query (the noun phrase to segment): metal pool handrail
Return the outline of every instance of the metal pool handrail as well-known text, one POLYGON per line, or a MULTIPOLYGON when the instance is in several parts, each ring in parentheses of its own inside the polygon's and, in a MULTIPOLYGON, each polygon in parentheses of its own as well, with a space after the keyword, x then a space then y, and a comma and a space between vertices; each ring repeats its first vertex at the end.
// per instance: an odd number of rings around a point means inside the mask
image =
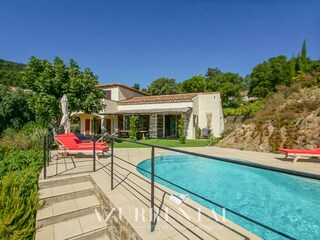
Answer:
POLYGON ((154 179, 156 177, 193 195, 203 200, 215 205, 228 211, 246 220, 255 224, 272 232, 288 239, 296 239, 288 235, 264 224, 257 221, 232 210, 217 203, 200 195, 167 180, 155 174, 155 166, 154 162, 155 156, 154 152, 155 148, 157 148, 190 155, 207 158, 220 161, 256 168, 263 169, 271 171, 284 173, 297 176, 301 176, 310 178, 315 179, 320 179, 318 175, 308 174, 304 175, 300 172, 272 167, 262 165, 249 162, 244 162, 237 160, 230 159, 202 154, 190 152, 183 150, 170 148, 146 143, 138 142, 126 139, 118 138, 111 136, 107 137, 111 140, 111 189, 114 190, 114 141, 116 140, 120 141, 124 141, 146 146, 151 147, 151 172, 145 170, 140 167, 122 159, 121 160, 150 174, 151 176, 151 200, 150 198, 151 206, 151 231, 154 231, 155 227, 154 207, 155 205, 154 201, 155 197, 154 195, 155 183, 154 179))

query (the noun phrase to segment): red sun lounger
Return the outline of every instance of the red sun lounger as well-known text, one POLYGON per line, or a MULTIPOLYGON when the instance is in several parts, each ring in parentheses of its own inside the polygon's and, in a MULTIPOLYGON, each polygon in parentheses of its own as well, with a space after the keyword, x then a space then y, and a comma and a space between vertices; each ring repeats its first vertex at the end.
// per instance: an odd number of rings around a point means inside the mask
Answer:
POLYGON ((288 156, 294 156, 293 163, 296 163, 299 158, 304 157, 315 157, 319 158, 320 156, 320 148, 318 148, 314 150, 292 149, 280 149, 280 151, 286 154, 285 160, 286 158, 287 160, 288 156))
MULTIPOLYGON (((89 145, 94 143, 92 142, 83 142, 73 133, 67 133, 65 134, 59 134, 60 137, 70 137, 74 139, 76 143, 81 144, 85 144, 89 145)), ((106 145, 106 142, 96 142, 96 145, 106 145)))
MULTIPOLYGON (((73 155, 79 153, 83 153, 92 154, 93 152, 93 142, 91 142, 85 143, 80 141, 72 132, 72 134, 68 133, 70 134, 60 134, 55 136, 59 146, 58 155, 65 154, 69 155, 73 155)), ((99 158, 98 154, 102 154, 103 155, 107 150, 108 152, 109 148, 106 144, 107 143, 99 143, 97 142, 95 147, 96 151, 96 156, 98 160, 99 158)))

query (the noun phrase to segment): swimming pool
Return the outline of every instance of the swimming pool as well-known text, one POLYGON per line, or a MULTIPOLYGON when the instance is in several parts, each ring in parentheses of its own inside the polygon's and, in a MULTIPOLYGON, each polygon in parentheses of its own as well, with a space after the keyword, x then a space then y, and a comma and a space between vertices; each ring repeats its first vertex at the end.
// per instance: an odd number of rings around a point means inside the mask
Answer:
MULTIPOLYGON (((187 155, 177 154, 164 154, 159 157, 155 158, 155 174, 204 197, 273 228, 297 239, 319 239, 320 235, 320 181, 259 169, 187 155)), ((283 239, 278 235, 245 220, 237 216, 227 212, 226 217, 236 223, 259 236, 265 239, 283 239)), ((189 194, 191 199, 210 209, 214 208, 216 212, 221 213, 221 209, 195 196, 189 194)), ((180 193, 184 193, 182 190, 156 177, 155 181, 180 193)), ((140 163, 139 167, 148 171, 151 169, 151 161, 147 160, 140 163)), ((137 169, 143 176, 150 177, 150 175, 142 170, 137 169)))

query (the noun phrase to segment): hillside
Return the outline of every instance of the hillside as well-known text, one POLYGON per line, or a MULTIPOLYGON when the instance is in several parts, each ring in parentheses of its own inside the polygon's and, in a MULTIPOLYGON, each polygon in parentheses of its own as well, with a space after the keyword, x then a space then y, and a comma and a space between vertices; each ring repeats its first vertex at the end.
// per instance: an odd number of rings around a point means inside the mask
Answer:
POLYGON ((0 84, 11 86, 17 86, 21 87, 23 86, 22 77, 22 73, 24 70, 26 66, 25 64, 18 63, 2 60, 4 59, 0 59, 0 84))
POLYGON ((319 129, 320 123, 320 88, 311 88, 309 89, 302 89, 297 91, 291 92, 285 89, 274 94, 267 102, 265 106, 254 118, 247 121, 238 127, 226 137, 219 142, 216 146, 221 147, 267 152, 278 152, 279 148, 298 148, 313 149, 320 146, 320 133, 319 129))

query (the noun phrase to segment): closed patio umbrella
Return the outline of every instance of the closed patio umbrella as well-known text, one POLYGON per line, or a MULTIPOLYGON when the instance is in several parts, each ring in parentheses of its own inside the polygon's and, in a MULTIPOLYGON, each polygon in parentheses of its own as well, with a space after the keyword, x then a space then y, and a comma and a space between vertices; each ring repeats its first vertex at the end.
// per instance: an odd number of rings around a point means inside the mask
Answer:
POLYGON ((63 115, 61 120, 60 125, 64 127, 65 133, 69 133, 70 131, 70 124, 68 108, 68 100, 66 95, 63 95, 63 96, 61 100, 61 106, 63 115))

